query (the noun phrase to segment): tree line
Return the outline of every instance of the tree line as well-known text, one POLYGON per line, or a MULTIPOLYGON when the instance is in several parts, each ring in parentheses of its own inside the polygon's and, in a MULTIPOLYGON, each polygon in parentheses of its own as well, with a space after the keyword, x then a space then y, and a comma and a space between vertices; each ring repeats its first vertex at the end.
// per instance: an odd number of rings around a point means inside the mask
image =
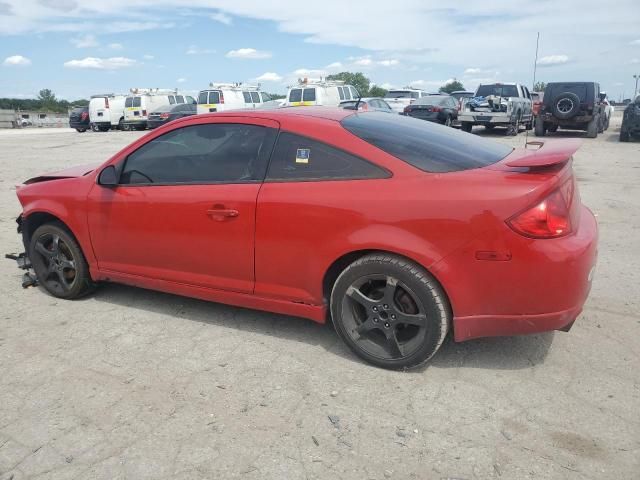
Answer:
POLYGON ((66 100, 57 99, 54 93, 49 89, 41 89, 36 99, 0 98, 0 109, 18 110, 25 111, 38 111, 56 113, 65 113, 71 108, 78 106, 87 106, 90 100, 82 99, 70 102, 66 100))

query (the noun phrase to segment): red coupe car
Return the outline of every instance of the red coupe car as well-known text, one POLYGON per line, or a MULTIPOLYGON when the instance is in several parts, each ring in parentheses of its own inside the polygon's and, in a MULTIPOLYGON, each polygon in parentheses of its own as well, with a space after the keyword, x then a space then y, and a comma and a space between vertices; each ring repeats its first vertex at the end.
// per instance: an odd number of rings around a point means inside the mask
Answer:
POLYGON ((359 357, 385 368, 410 368, 431 359, 451 329, 455 340, 569 329, 587 299, 596 258, 597 228, 593 214, 581 203, 571 164, 579 143, 567 139, 535 145, 535 149, 516 149, 465 133, 408 117, 375 112, 362 113, 336 108, 305 108, 215 113, 184 118, 170 123, 137 140, 100 166, 85 166, 30 179, 16 191, 24 210, 18 220, 26 251, 22 266, 33 268, 40 284, 55 297, 74 299, 89 293, 100 281, 118 282, 212 301, 308 318, 321 323, 331 319, 338 334, 359 357))

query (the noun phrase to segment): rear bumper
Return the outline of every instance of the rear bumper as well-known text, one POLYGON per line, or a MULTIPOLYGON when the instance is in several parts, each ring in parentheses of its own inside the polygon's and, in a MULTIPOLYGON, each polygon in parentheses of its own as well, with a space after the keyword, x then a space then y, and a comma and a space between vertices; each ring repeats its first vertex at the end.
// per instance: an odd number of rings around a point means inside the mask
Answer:
POLYGON ((170 121, 168 120, 148 120, 146 123, 146 124, 149 129, 153 129, 161 126, 170 121))
POLYGON ((69 122, 70 128, 77 129, 89 129, 90 127, 89 122, 75 121, 71 121, 69 122))
POLYGON ((138 126, 147 126, 148 121, 146 119, 144 120, 126 120, 123 122, 125 125, 138 126))
MULTIPOLYGON (((590 291, 597 255, 597 225, 592 212, 583 206, 578 230, 570 236, 553 240, 537 240, 514 237, 510 244, 510 259, 506 261, 469 261, 470 250, 462 251, 447 260, 446 270, 461 272, 466 267, 468 274, 463 277, 457 275, 452 284, 445 280, 443 284, 449 294, 454 312, 453 326, 455 341, 463 341, 480 337, 507 336, 568 329, 581 312, 590 291)), ((434 272, 446 276, 446 271, 434 272)))
POLYGON ((506 125, 510 124, 511 120, 511 115, 507 113, 484 113, 478 112, 473 114, 459 114, 457 119, 461 122, 470 123, 477 125, 485 125, 489 124, 494 125, 506 125))

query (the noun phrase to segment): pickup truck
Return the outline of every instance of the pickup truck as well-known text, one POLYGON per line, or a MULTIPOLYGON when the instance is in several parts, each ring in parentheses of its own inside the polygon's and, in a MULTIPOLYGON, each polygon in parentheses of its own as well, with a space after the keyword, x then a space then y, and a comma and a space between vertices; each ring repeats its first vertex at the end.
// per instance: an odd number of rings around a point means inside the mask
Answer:
POLYGON ((420 98, 427 96, 427 92, 417 89, 408 87, 403 89, 397 89, 388 91, 384 98, 384 99, 394 112, 399 114, 403 114, 405 108, 420 98))
POLYGON ((474 97, 466 99, 458 116, 462 130, 470 133, 474 125, 481 125, 490 130, 496 126, 507 127, 507 133, 511 135, 518 135, 520 125, 524 125, 529 130, 533 128, 533 119, 531 95, 526 86, 515 83, 495 83, 480 85, 476 91, 474 97))

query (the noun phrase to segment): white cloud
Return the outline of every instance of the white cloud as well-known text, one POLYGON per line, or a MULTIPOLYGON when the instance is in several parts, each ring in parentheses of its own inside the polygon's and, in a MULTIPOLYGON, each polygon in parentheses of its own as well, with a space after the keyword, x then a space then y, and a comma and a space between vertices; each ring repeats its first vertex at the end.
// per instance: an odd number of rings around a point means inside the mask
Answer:
POLYGON ((326 69, 339 69, 343 66, 341 62, 334 62, 326 66, 326 69))
POLYGON ((121 50, 124 48, 122 44, 120 43, 111 43, 107 46, 111 49, 116 50, 121 50))
POLYGON ((177 83, 184 83, 188 80, 185 78, 181 77, 176 80, 177 83))
POLYGON ((540 58, 537 62, 539 66, 552 66, 565 64, 569 62, 569 57, 566 55, 552 55, 546 56, 540 58))
POLYGON ((71 38, 70 41, 76 48, 90 48, 99 46, 99 43, 94 35, 90 34, 87 34, 82 36, 71 38))
POLYGON ((630 45, 640 45, 640 39, 637 39, 632 41, 631 40, 630 45))
POLYGON ((464 75, 475 75, 479 74, 483 72, 483 70, 479 68, 468 68, 464 70, 464 75))
POLYGON ((359 66, 369 66, 374 62, 368 57, 365 57, 357 59, 354 61, 354 65, 359 66))
POLYGON ((272 57, 271 52, 266 51, 262 51, 251 48, 239 48, 241 49, 233 50, 229 51, 225 56, 228 58, 255 59, 267 59, 272 57))
POLYGON ((210 18, 213 20, 226 25, 231 25, 232 23, 232 18, 224 13, 220 12, 218 12, 211 15, 210 18))
POLYGON ((258 81, 271 82, 277 82, 282 81, 283 77, 274 72, 266 72, 255 79, 258 81))
POLYGON ((396 59, 384 59, 386 60, 381 60, 376 62, 377 64, 378 65, 386 67, 396 66, 399 65, 400 62, 396 59))
POLYGON ((185 53, 188 55, 205 55, 215 53, 215 50, 211 49, 207 49, 199 48, 198 46, 194 45, 190 45, 186 51, 185 53))
POLYGON ((633 65, 640 64, 640 59, 636 58, 632 58, 626 63, 633 65))
POLYGON ((16 66, 23 67, 28 66, 32 63, 30 59, 21 55, 14 55, 6 58, 3 62, 3 66, 16 66))
POLYGON ((93 57, 88 57, 78 60, 71 60, 64 63, 64 67, 68 68, 87 69, 110 70, 114 70, 131 67, 137 64, 136 60, 124 57, 101 58, 93 57))
POLYGON ((156 57, 154 56, 149 54, 145 54, 144 56, 143 54, 143 59, 148 60, 152 60, 156 57))

